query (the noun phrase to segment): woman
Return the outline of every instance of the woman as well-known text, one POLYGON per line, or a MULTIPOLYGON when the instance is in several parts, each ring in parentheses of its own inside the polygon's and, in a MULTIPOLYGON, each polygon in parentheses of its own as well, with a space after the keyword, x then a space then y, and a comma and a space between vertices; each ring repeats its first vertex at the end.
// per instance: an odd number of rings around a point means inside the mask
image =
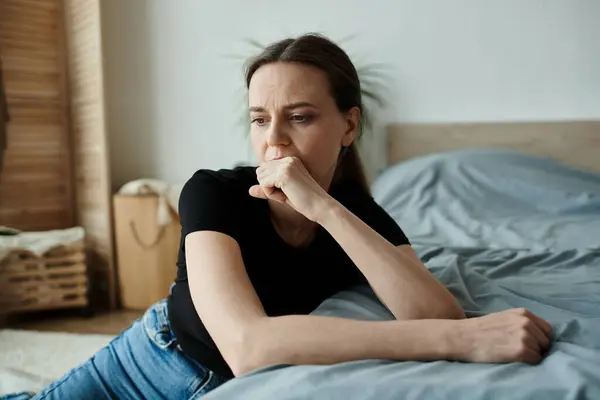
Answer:
POLYGON ((273 364, 330 364, 353 360, 375 358, 427 361, 445 359, 472 362, 538 362, 550 343, 551 325, 525 310, 510 310, 467 320, 456 298, 425 269, 398 225, 375 203, 369 193, 355 145, 364 115, 358 74, 344 51, 324 37, 308 35, 271 44, 249 64, 246 77, 248 92, 252 144, 261 165, 257 168, 239 167, 232 170, 197 171, 182 189, 179 208, 182 230, 177 279, 170 296, 149 309, 145 315, 95 356, 38 395, 39 399, 152 398, 198 398, 233 377, 273 364), (373 322, 308 315, 326 298, 343 289, 367 282, 395 317, 395 321, 373 322))

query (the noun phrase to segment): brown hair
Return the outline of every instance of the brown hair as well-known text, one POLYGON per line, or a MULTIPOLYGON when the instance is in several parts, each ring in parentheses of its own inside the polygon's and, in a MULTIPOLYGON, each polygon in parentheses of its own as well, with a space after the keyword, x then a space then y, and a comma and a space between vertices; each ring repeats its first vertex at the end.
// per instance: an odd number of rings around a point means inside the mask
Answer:
POLYGON ((348 55, 339 46, 323 36, 316 34, 307 34, 294 38, 280 40, 265 47, 261 53, 250 59, 247 65, 245 75, 246 85, 248 89, 253 74, 263 65, 275 62, 295 62, 311 65, 320 69, 325 73, 330 85, 330 90, 338 108, 341 112, 345 112, 356 106, 361 110, 361 117, 358 128, 358 135, 351 145, 340 152, 338 163, 331 186, 350 183, 358 185, 360 189, 370 193, 370 191, 363 164, 360 158, 356 142, 362 135, 364 127, 364 109, 360 82, 358 73, 348 55))

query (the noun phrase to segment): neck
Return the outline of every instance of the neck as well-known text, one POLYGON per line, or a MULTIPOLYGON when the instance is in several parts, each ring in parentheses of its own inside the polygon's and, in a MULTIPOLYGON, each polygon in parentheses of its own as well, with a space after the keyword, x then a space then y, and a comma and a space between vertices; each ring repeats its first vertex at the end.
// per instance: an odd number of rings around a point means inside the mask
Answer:
POLYGON ((316 231, 317 225, 289 206, 269 199, 270 212, 274 227, 283 240, 295 247, 303 246, 311 241, 316 231))

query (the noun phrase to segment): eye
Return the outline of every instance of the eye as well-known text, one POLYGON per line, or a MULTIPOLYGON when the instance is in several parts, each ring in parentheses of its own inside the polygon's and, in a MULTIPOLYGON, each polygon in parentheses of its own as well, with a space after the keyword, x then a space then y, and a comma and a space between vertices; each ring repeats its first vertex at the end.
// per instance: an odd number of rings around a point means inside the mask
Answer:
POLYGON ((295 122, 300 122, 300 123, 309 121, 310 120, 310 116, 305 115, 295 114, 289 118, 295 122))
POLYGON ((260 117, 256 117, 251 120, 251 123, 254 123, 258 125, 259 126, 261 126, 265 124, 265 118, 260 117))

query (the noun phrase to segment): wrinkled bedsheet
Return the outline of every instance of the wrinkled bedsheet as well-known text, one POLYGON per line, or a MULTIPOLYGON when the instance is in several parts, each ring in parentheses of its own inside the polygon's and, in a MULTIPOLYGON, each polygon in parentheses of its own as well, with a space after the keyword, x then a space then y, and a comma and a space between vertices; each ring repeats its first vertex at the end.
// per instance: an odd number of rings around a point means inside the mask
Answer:
MULTIPOLYGON (((600 176, 570 169, 547 160, 504 151, 491 150, 459 152, 429 156, 397 165, 384 172, 373 185, 373 196, 395 219, 405 231, 427 268, 446 285, 459 300, 470 317, 517 307, 525 307, 552 323, 554 330, 553 345, 541 364, 534 366, 519 363, 503 364, 483 364, 442 361, 432 362, 400 362, 388 360, 366 360, 326 366, 271 366, 232 380, 208 395, 206 399, 374 399, 454 399, 475 400, 508 398, 516 400, 600 399, 600 176)), ((325 301, 313 314, 372 320, 392 319, 391 315, 367 285, 342 292, 325 301)))
MULTIPOLYGON (((553 344, 542 363, 534 366, 519 363, 505 364, 483 364, 442 361, 432 362, 399 362, 384 360, 371 360, 343 363, 330 366, 273 366, 232 380, 209 395, 206 399, 338 399, 342 400, 431 399, 457 399, 472 400, 509 398, 515 400, 600 399, 600 251, 588 250, 543 251, 531 250, 464 248, 458 249, 429 247, 418 249, 430 269, 460 300, 470 317, 514 307, 526 307, 552 323, 554 330, 553 344)), ((379 302, 369 287, 365 286, 340 293, 324 302, 313 314, 372 320, 391 319, 391 314, 379 302)))

